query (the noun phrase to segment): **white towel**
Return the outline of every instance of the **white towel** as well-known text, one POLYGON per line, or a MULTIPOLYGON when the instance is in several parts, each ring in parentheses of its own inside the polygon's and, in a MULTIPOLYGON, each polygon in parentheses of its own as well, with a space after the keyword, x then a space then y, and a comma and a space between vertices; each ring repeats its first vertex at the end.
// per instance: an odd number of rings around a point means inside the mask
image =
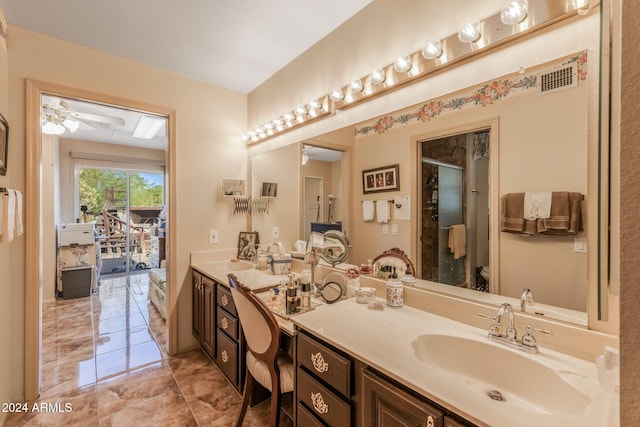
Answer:
POLYGON ((6 220, 7 228, 7 241, 10 242, 13 240, 15 227, 16 199, 15 190, 8 189, 7 221, 6 220))
POLYGON ((24 231, 22 219, 23 201, 22 192, 15 189, 16 198, 16 202, 15 225, 15 230, 18 236, 22 235, 24 231))
POLYGON ((526 192, 524 196, 524 218, 528 220, 543 219, 547 219, 550 217, 551 205, 551 200, 552 192, 526 192))
POLYGON ((362 202, 362 208, 363 220, 366 221, 372 221, 374 218, 374 201, 370 200, 366 200, 362 202))
POLYGON ((377 221, 380 223, 387 223, 389 220, 389 206, 388 200, 377 200, 376 203, 376 211, 377 221))

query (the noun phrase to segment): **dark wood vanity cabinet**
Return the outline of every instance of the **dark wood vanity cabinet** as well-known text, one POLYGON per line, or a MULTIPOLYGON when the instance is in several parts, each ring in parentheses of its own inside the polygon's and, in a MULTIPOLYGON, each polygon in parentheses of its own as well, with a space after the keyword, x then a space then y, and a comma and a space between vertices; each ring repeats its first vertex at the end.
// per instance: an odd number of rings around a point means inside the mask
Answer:
POLYGON ((245 362, 243 357, 245 353, 242 333, 235 306, 229 289, 211 278, 193 269, 192 274, 192 334, 198 341, 203 349, 217 365, 237 390, 241 392, 245 362))
POLYGON ((233 385, 239 390, 241 389, 241 375, 244 371, 244 357, 243 342, 241 338, 241 329, 234 301, 229 288, 221 284, 217 284, 216 293, 216 335, 217 339, 216 346, 216 355, 214 360, 233 385))
POLYGON ((215 332, 214 317, 215 295, 215 282, 206 276, 194 271, 192 274, 192 332, 204 350, 211 358, 215 358, 215 332))
POLYGON ((379 427, 392 426, 423 426, 444 427, 444 415, 441 411, 425 402, 405 392, 368 369, 364 369, 361 376, 362 420, 362 425, 379 427))
POLYGON ((353 360, 349 356, 309 335, 300 330, 297 336, 297 362, 296 389, 298 426, 309 426, 326 425, 339 427, 354 425, 354 406, 352 402, 354 370, 353 360))

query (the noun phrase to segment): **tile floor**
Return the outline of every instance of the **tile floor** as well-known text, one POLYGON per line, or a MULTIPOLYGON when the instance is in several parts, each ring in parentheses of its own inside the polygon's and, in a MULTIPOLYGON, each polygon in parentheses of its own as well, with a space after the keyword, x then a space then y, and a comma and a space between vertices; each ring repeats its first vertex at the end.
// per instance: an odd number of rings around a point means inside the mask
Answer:
MULTIPOLYGON (((6 426, 118 426, 234 426, 242 398, 227 381, 217 367, 200 349, 172 357, 166 354, 165 322, 147 299, 148 283, 147 274, 141 273, 127 277, 102 279, 97 292, 90 296, 76 299, 48 301, 43 304, 42 382, 41 395, 35 402, 27 402, 29 412, 11 414, 6 426), (32 410, 34 403, 49 410, 40 412, 32 410)), ((248 409, 244 426, 262 426, 268 424, 269 409, 267 401, 248 409)))

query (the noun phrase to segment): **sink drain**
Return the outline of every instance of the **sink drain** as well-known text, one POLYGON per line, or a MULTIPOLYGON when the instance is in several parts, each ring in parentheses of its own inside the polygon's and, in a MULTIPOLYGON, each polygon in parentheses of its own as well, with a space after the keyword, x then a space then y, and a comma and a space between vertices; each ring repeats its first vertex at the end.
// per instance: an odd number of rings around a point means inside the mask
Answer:
POLYGON ((487 394, 492 400, 501 401, 505 401, 505 399, 503 395, 500 391, 496 390, 489 390, 488 389, 487 394))

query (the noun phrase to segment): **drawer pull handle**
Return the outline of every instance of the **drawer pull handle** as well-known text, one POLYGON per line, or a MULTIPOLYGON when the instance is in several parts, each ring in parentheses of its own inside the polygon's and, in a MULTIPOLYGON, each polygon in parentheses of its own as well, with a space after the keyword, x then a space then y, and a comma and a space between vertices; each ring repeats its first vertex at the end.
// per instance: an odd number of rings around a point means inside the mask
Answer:
POLYGON ((223 294, 221 298, 222 304, 223 306, 227 306, 229 304, 229 300, 226 294, 223 294))
POLYGON ((229 357, 226 351, 227 350, 223 350, 221 354, 221 358, 224 363, 227 363, 229 361, 229 357))
POLYGON ((225 330, 229 327, 229 323, 226 317, 224 317, 221 319, 221 323, 224 330, 225 330))
POLYGON ((318 413, 323 414, 328 413, 329 411, 329 407, 324 401, 322 396, 320 392, 316 393, 311 392, 311 398, 314 408, 318 413))
POLYGON ((319 352, 318 352, 314 354, 312 353, 311 355, 311 359, 313 366, 318 372, 322 373, 327 372, 329 368, 329 364, 325 361, 321 353, 319 352))

